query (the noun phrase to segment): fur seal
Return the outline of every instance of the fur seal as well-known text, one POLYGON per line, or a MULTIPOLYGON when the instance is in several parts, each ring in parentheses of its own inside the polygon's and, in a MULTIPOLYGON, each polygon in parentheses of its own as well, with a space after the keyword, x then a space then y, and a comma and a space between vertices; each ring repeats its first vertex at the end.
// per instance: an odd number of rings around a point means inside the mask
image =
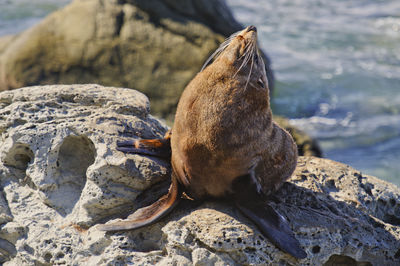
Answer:
POLYGON ((136 153, 154 156, 171 157, 172 172, 171 183, 168 193, 150 206, 139 209, 124 220, 108 224, 98 225, 97 229, 108 231, 135 229, 153 223, 173 209, 184 192, 193 199, 216 198, 228 197, 233 199, 239 210, 253 221, 266 236, 281 249, 298 258, 306 258, 306 254, 295 237, 284 217, 275 211, 265 200, 265 196, 275 192, 291 176, 297 164, 297 147, 289 133, 282 129, 273 121, 269 101, 269 92, 264 63, 258 51, 256 27, 251 26, 230 36, 206 62, 202 69, 186 87, 179 101, 172 131, 167 133, 164 139, 117 142, 118 150, 129 153, 136 153))

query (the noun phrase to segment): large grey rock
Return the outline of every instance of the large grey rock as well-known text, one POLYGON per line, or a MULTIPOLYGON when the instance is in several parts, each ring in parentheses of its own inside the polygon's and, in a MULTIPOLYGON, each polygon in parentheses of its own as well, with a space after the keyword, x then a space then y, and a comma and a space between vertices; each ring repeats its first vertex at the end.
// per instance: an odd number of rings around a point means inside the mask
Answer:
POLYGON ((166 130, 165 126, 149 114, 149 103, 144 95, 134 90, 118 88, 107 88, 96 85, 73 85, 69 86, 47 86, 24 88, 0 93, 0 261, 7 265, 38 265, 42 264, 93 265, 155 264, 162 265, 240 265, 244 264, 321 265, 368 263, 375 265, 397 265, 400 261, 400 190, 394 185, 363 174, 348 166, 328 160, 301 156, 295 174, 271 200, 271 204, 287 219, 309 258, 297 260, 279 250, 264 237, 253 224, 236 210, 229 201, 182 202, 171 214, 155 224, 133 231, 106 233, 96 230, 94 225, 111 219, 124 217, 146 202, 155 200, 168 186, 169 163, 155 158, 136 155, 126 155, 115 150, 116 139, 161 137, 166 130))
MULTIPOLYGON (((149 114, 149 102, 145 95, 130 89, 107 88, 95 85, 82 86, 53 86, 33 87, 0 93, 0 130, 1 134, 0 145, 0 174, 2 190, 5 200, 0 194, 0 223, 7 223, 2 230, 6 228, 10 221, 17 224, 33 238, 28 237, 21 248, 28 247, 28 251, 37 247, 39 253, 47 249, 38 248, 49 235, 50 242, 59 241, 61 235, 70 235, 69 229, 60 231, 60 227, 74 225, 86 228, 102 218, 120 212, 124 204, 129 208, 135 207, 134 200, 145 188, 164 178, 168 173, 168 163, 149 158, 134 156, 130 158, 121 153, 115 154, 115 141, 122 135, 150 138, 162 136, 167 128, 149 114), (126 129, 132 129, 128 134, 126 129)), ((77 250, 73 247, 70 255, 77 250)), ((62 249, 62 245, 57 248, 62 249)))
MULTIPOLYGON (((50 84, 93 83, 137 89, 149 96, 154 106, 152 111, 156 114, 172 121, 175 108, 182 91, 186 85, 200 69, 203 63, 225 38, 242 27, 233 17, 224 1, 216 0, 106 0, 76 0, 64 8, 51 14, 39 24, 16 36, 0 38, 0 90, 11 89, 40 84, 50 84)), ((269 66, 267 71, 271 89, 273 86, 273 75, 269 66)), ((268 67, 270 60, 266 60, 268 67)))

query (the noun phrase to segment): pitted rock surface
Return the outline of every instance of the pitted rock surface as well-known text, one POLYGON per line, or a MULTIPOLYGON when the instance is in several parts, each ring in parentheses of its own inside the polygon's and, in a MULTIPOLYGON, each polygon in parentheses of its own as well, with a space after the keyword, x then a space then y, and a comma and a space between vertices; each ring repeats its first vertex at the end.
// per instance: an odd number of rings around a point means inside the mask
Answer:
POLYGON ((24 88, 0 93, 0 260, 5 265, 32 265, 36 264, 99 265, 261 265, 268 264, 291 265, 333 265, 337 264, 396 265, 400 262, 400 189, 390 183, 365 175, 349 166, 329 160, 312 157, 300 157, 295 173, 271 199, 270 203, 286 218, 309 257, 300 261, 279 250, 260 233, 253 223, 236 210, 229 200, 196 202, 185 200, 169 215, 153 225, 131 231, 107 233, 98 231, 94 225, 113 219, 124 218, 143 204, 156 200, 168 187, 170 167, 168 162, 153 157, 123 154, 115 149, 117 139, 147 138, 162 137, 168 128, 149 114, 148 98, 135 90, 94 85, 56 85, 24 88))

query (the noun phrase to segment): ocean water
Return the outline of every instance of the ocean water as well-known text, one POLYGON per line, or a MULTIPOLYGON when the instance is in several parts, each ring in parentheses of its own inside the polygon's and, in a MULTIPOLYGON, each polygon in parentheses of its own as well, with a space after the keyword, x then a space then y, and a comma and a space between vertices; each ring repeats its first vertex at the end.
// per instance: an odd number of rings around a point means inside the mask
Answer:
POLYGON ((65 5, 72 1, 68 0, 0 0, 0 36, 17 33, 26 29, 38 22, 45 16, 51 12, 65 5))
POLYGON ((275 72, 277 81, 273 102, 274 113, 281 114, 291 118, 291 123, 318 139, 325 157, 348 164, 368 174, 390 181, 400 186, 400 1, 396 0, 269 0, 227 0, 228 4, 233 10, 235 17, 244 25, 255 24, 258 28, 261 47, 268 53, 272 60, 272 67, 275 72))
MULTIPOLYGON (((261 47, 267 52, 271 59, 277 82, 272 104, 274 113, 288 116, 292 124, 300 128, 319 140, 325 157, 351 165, 365 173, 390 181, 400 186, 400 0, 394 0, 259 0, 226 0, 237 20, 246 25, 255 25, 258 29, 261 47)), ((71 1, 69 0, 0 0, 0 36, 19 32, 40 21, 46 15, 71 1)))

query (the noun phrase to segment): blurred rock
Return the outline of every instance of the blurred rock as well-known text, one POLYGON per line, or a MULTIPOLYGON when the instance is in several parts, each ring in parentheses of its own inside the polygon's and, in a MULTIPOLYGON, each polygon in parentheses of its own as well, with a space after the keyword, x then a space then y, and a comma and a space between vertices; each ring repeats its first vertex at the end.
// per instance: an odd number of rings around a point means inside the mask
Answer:
POLYGON ((115 150, 116 139, 161 137, 167 128, 149 114, 149 101, 142 93, 129 89, 104 87, 96 85, 57 85, 25 88, 0 93, 0 215, 2 224, 0 230, 0 263, 7 265, 40 265, 44 264, 91 265, 157 264, 162 265, 235 265, 252 264, 307 265, 336 265, 340 263, 355 265, 398 265, 400 260, 400 188, 374 177, 364 175, 349 166, 328 160, 311 157, 300 157, 295 174, 269 201, 288 221, 309 257, 300 261, 279 250, 264 237, 253 224, 236 210, 229 201, 182 202, 171 214, 155 224, 133 231, 106 233, 97 230, 93 225, 115 218, 124 218, 146 201, 155 201, 168 187, 169 163, 152 157, 124 154, 115 150))
MULTIPOLYGON (((13 37, 3 37, 0 41, 0 90, 13 89, 25 86, 41 84, 56 84, 93 83, 137 89, 150 97, 154 114, 172 121, 176 106, 182 91, 186 85, 200 69, 203 63, 225 38, 243 27, 233 17, 224 1, 214 0, 192 0, 188 1, 172 0, 111 0, 106 1, 96 0, 76 0, 64 8, 50 15, 37 25, 13 37)), ((273 86, 273 77, 271 69, 267 68, 271 89, 273 86)), ((269 67, 269 60, 265 61, 269 67)))

